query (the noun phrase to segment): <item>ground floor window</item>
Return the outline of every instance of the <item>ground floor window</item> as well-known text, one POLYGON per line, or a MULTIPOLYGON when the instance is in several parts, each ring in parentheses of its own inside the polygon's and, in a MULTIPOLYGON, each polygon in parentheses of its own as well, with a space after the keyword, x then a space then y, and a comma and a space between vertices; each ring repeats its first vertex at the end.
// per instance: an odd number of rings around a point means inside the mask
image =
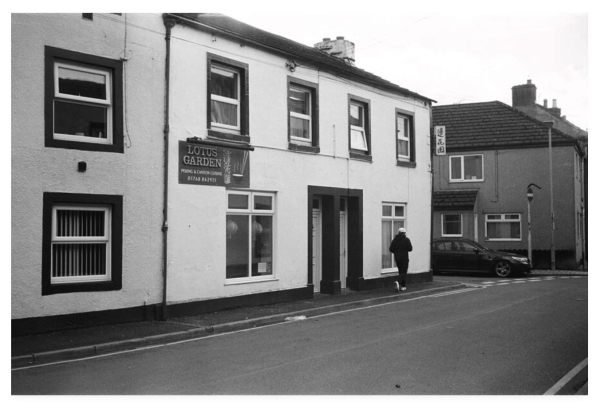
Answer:
POLYGON ((389 250, 389 248, 393 239, 401 227, 405 227, 406 217, 406 205, 398 203, 382 203, 382 210, 382 270, 395 268, 395 263, 393 255, 389 250))
POLYGON ((462 237, 463 234, 462 229, 462 214, 442 214, 442 237, 462 237))
POLYGON ((226 219, 226 279, 232 279, 267 276, 273 276, 273 226, 275 210, 275 195, 270 193, 229 191, 228 196, 228 207, 226 219))
POLYGON ((487 214, 485 217, 485 231, 486 240, 495 241, 517 241, 521 240, 521 214, 487 214))
POLYGON ((44 193, 44 213, 42 290, 43 294, 49 294, 65 292, 114 290, 121 288, 122 216, 122 196, 52 193, 44 193))

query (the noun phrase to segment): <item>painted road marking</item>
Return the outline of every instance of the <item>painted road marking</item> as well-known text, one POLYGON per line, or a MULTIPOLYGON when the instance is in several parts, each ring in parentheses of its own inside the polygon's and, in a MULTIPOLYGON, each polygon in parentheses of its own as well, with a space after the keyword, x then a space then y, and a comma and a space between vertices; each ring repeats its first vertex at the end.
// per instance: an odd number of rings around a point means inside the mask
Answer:
POLYGON ((554 395, 568 383, 572 379, 584 368, 588 365, 588 358, 587 358, 575 367, 546 392, 544 395, 554 395))

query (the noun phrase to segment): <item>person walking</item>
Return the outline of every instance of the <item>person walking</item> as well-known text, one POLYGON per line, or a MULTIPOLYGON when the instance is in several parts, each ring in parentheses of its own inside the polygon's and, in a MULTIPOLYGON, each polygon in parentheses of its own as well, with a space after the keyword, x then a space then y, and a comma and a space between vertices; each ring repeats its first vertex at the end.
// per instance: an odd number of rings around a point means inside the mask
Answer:
POLYGON ((393 283, 397 292, 406 290, 406 280, 409 261, 408 253, 412 251, 412 245, 410 240, 406 235, 406 228, 400 228, 397 235, 394 238, 390 246, 389 251, 394 254, 394 258, 398 269, 399 279, 393 283))

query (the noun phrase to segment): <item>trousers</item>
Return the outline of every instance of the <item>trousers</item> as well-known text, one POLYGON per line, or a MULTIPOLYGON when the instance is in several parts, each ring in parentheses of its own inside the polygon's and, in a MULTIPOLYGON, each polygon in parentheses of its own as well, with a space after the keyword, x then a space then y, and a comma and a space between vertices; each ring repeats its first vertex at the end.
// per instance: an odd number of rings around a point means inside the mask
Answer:
POLYGON ((396 263, 398 267, 399 281, 400 287, 406 287, 406 282, 409 260, 397 260, 396 263))

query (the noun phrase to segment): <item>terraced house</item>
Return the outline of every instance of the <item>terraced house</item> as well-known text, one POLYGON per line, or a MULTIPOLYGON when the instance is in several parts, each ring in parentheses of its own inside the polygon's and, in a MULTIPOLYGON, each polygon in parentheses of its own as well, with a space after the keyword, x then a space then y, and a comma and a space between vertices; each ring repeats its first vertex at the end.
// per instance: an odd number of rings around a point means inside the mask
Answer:
POLYGON ((409 281, 429 281, 431 196, 430 157, 431 100, 356 67, 353 43, 341 37, 306 46, 217 14, 13 14, 12 19, 12 323, 14 332, 25 333, 102 323, 152 319, 312 297, 315 292, 338 294, 345 288, 360 290, 386 285, 396 271, 388 247, 398 227, 406 227, 415 246, 410 265, 409 281))
POLYGON ((555 267, 559 269, 575 269, 586 261, 586 190, 585 173, 587 132, 569 123, 559 110, 536 104, 536 87, 529 80, 527 84, 513 87, 513 107, 498 101, 440 106, 433 107, 433 126, 445 128, 445 152, 434 156, 434 216, 433 221, 434 237, 462 237, 472 239, 489 248, 528 255, 530 232, 533 268, 550 268, 552 264, 552 245, 554 241, 555 267), (533 194, 528 213, 528 188, 533 194), (552 141, 552 166, 550 162, 549 140, 552 141), (550 176, 552 168, 552 190, 550 176))

